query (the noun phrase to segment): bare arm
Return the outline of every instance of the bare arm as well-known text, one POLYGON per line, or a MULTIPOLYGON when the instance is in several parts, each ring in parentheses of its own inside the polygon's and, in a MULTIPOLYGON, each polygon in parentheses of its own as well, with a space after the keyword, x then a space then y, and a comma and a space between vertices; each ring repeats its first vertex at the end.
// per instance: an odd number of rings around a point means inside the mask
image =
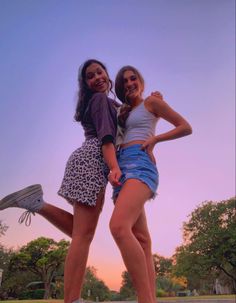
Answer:
POLYGON ((161 142, 163 141, 176 139, 185 136, 189 135, 192 133, 192 129, 189 123, 178 113, 171 108, 162 98, 152 97, 152 100, 150 100, 150 106, 151 110, 155 115, 164 119, 174 125, 176 127, 172 130, 164 133, 157 136, 156 137, 156 142, 161 142))
POLYGON ((152 151, 156 143, 158 143, 164 141, 176 139, 185 136, 189 135, 192 133, 192 129, 189 123, 178 113, 171 108, 163 99, 161 93, 159 96, 153 95, 147 98, 146 101, 146 105, 149 111, 151 112, 158 117, 162 118, 170 123, 176 127, 167 132, 160 134, 149 139, 143 144, 143 149, 147 148, 151 151, 152 151))
POLYGON ((114 186, 120 185, 120 184, 119 180, 121 176, 121 172, 117 161, 115 148, 113 143, 109 142, 102 145, 102 151, 104 159, 110 170, 109 177, 109 182, 114 186))

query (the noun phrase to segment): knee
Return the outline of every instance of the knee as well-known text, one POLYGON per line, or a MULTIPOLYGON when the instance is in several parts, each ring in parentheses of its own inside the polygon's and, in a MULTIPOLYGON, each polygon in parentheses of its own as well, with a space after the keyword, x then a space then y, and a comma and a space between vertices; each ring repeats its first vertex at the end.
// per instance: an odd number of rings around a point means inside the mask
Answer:
POLYGON ((136 238, 139 242, 145 252, 149 253, 151 250, 151 238, 149 234, 149 233, 136 232, 134 231, 135 236, 136 238))
POLYGON ((82 236, 85 240, 86 242, 91 243, 94 237, 95 231, 94 229, 89 229, 87 230, 86 230, 82 236))
POLYGON ((77 232, 73 232, 72 236, 72 240, 78 239, 77 240, 77 241, 85 243, 89 245, 92 241, 94 237, 95 232, 95 228, 91 227, 87 227, 82 229, 77 232))
POLYGON ((120 240, 124 239, 124 236, 125 238, 128 232, 128 229, 120 223, 118 222, 116 222, 112 220, 110 222, 110 230, 113 237, 116 241, 120 241, 120 240))

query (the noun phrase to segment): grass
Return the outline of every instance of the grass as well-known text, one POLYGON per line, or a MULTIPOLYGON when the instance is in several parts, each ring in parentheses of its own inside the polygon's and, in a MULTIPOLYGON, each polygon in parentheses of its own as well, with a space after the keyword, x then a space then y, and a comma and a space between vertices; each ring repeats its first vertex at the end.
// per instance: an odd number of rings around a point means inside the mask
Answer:
MULTIPOLYGON (((159 298, 163 301, 169 302, 174 301, 177 299, 182 302, 182 301, 191 299, 192 301, 200 299, 212 299, 216 298, 221 299, 234 299, 235 297, 235 295, 215 295, 211 296, 207 296, 185 297, 177 297, 159 298)), ((64 300, 59 300, 49 299, 47 300, 14 300, 0 301, 2 303, 64 303, 64 300)), ((128 303, 128 301, 126 302, 128 303)))
POLYGON ((29 299, 31 300, 12 300, 0 301, 2 303, 64 303, 64 300, 56 300, 52 299, 44 300, 33 300, 29 299))
POLYGON ((192 301, 202 299, 233 299, 235 298, 235 295, 207 295, 205 296, 194 296, 178 297, 174 297, 162 298, 158 298, 161 299, 163 301, 169 302, 177 300, 182 301, 186 300, 190 300, 191 299, 192 301))

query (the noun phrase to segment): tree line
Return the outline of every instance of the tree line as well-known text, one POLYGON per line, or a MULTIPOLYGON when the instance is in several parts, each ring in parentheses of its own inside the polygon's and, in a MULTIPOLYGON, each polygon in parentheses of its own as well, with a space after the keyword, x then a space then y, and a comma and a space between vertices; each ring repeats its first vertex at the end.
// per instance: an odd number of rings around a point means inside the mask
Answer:
MULTIPOLYGON (((157 296, 174 296, 178 292, 194 291, 200 294, 210 294, 217 292, 216 281, 229 292, 236 293, 236 204, 235 197, 221 202, 206 201, 200 204, 189 216, 187 221, 183 223, 183 242, 181 246, 177 247, 173 256, 169 259, 154 253, 153 258, 155 267, 157 296)), ((3 271, 2 281, 0 289, 0 298, 43 298, 47 299, 50 297, 63 298, 63 276, 64 262, 70 242, 62 239, 58 243, 52 239, 41 237, 16 250, 8 249, 0 244, 0 267, 3 271)), ((135 292, 128 271, 123 271, 120 292, 110 290, 98 276, 95 267, 88 267, 86 271, 85 280, 82 292, 82 298, 95 301, 135 299, 135 292)), ((8 228, 0 219, 0 237, 6 233, 8 228)))

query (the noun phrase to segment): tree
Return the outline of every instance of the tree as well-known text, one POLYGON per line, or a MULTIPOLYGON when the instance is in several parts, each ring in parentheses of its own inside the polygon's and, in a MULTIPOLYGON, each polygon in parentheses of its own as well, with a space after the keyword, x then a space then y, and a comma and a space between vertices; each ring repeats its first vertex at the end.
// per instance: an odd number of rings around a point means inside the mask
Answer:
POLYGON ((176 277, 173 273, 173 259, 171 258, 166 258, 157 254, 154 254, 153 257, 155 270, 157 278, 156 282, 157 288, 157 295, 166 294, 171 295, 178 291, 178 290, 185 289, 186 287, 186 278, 182 277, 176 277))
POLYGON ((7 231, 8 227, 5 223, 2 222, 2 220, 0 220, 0 237, 6 234, 4 233, 7 231))
POLYGON ((67 253, 69 242, 64 240, 57 242, 52 239, 41 237, 28 243, 27 245, 22 247, 19 251, 14 253, 10 261, 10 267, 11 271, 21 271, 19 272, 29 271, 38 276, 40 280, 44 282, 45 291, 44 298, 48 299, 50 292, 50 287, 51 283, 57 272, 64 264, 65 257, 67 253))
POLYGON ((155 270, 155 272, 158 278, 160 276, 165 276, 171 273, 172 269, 172 264, 173 260, 170 258, 166 258, 157 254, 154 254, 153 257, 154 264, 155 270))
POLYGON ((122 300, 125 299, 131 299, 136 297, 136 293, 134 288, 132 282, 130 275, 127 271, 123 271, 125 272, 122 272, 122 282, 120 290, 120 295, 122 300))
POLYGON ((24 290, 25 286, 35 278, 35 275, 29 272, 30 271, 21 272, 15 271, 11 271, 9 266, 10 264, 11 258, 13 257, 14 253, 12 249, 8 249, 3 246, 0 243, 0 268, 3 269, 3 273, 2 282, 0 289, 0 298, 3 299, 9 297, 18 297, 19 294, 24 290))
POLYGON ((176 250, 175 259, 176 260, 175 271, 176 275, 183 275, 187 277, 189 282, 193 288, 201 287, 200 280, 205 280, 214 278, 223 274, 227 276, 230 281, 235 292, 236 288, 236 231, 235 226, 236 218, 235 197, 227 200, 216 202, 208 201, 204 202, 191 213, 189 221, 185 222, 183 225, 184 244, 176 250))
POLYGON ((89 299, 95 301, 100 300, 98 301, 102 301, 109 300, 111 295, 110 292, 109 288, 106 286, 104 282, 97 277, 97 270, 93 267, 87 267, 86 270, 85 278, 84 283, 82 290, 82 297, 85 299, 89 299))

